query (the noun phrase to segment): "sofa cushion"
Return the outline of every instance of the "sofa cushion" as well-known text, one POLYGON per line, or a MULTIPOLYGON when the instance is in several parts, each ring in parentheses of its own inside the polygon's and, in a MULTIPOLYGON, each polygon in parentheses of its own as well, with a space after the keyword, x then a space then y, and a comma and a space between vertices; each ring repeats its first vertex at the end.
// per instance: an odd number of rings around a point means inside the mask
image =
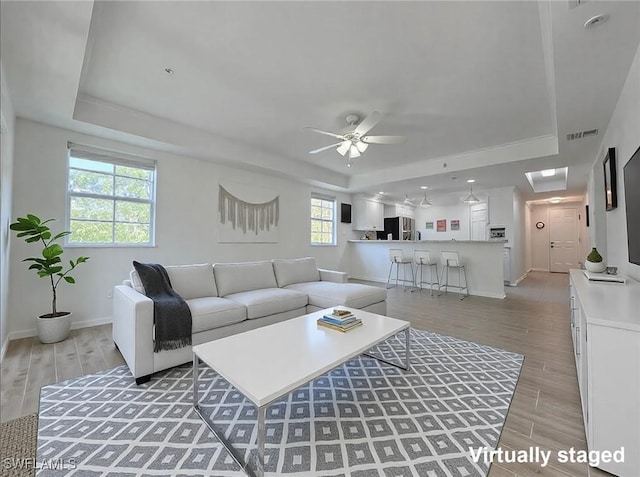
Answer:
MULTIPOLYGON (((170 279, 172 288, 185 300, 204 297, 215 297, 219 295, 216 286, 211 263, 205 264, 199 264, 179 266, 166 266, 165 268, 170 279)), ((135 269, 130 272, 131 286, 140 293, 145 294, 145 290, 138 274, 135 269)))
POLYGON ((353 283, 340 283, 322 281, 318 282, 313 282, 293 284, 286 287, 287 290, 294 290, 308 294, 309 304, 322 308, 329 308, 337 305, 341 305, 353 308, 360 309, 379 302, 385 301, 387 296, 387 290, 383 288, 353 283))
POLYGON ((186 300, 192 315, 192 334, 213 329, 243 321, 246 319, 246 309, 244 305, 223 298, 213 297, 205 297, 186 300))
POLYGON ((248 319, 253 319, 306 307, 308 302, 307 295, 303 292, 292 290, 277 288, 268 288, 264 289, 243 292, 228 295, 224 298, 246 305, 248 319))
POLYGON ((273 266, 270 260, 257 262, 233 263, 215 264, 213 268, 216 282, 220 296, 224 297, 228 295, 247 291, 278 287, 273 270, 273 266))
POLYGON ((274 272, 279 287, 283 287, 297 283, 320 281, 320 274, 317 267, 315 258, 311 257, 305 257, 296 259, 273 259, 273 266, 274 272))
POLYGON ((212 297, 217 297, 218 293, 215 282, 213 272, 213 267, 211 263, 177 266, 166 266, 165 268, 169 277, 173 289, 186 300, 195 298, 212 297))
POLYGON ((133 289, 142 294, 146 294, 146 292, 143 285, 138 273, 135 269, 134 269, 130 271, 130 275, 131 285, 133 289))

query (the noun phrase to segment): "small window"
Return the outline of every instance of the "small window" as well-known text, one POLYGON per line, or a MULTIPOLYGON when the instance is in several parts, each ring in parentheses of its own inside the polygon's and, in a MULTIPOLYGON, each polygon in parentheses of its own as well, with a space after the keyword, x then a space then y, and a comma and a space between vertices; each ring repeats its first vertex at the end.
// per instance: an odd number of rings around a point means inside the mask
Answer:
POLYGON ((77 150, 72 147, 69 154, 67 209, 68 230, 73 233, 67 237, 69 245, 110 246, 130 245, 137 246, 152 246, 154 241, 155 193, 155 163, 112 157, 103 152, 99 154, 77 150))
POLYGON ((335 212, 336 203, 335 199, 312 194, 311 199, 311 245, 336 245, 336 235, 335 231, 336 227, 335 212))

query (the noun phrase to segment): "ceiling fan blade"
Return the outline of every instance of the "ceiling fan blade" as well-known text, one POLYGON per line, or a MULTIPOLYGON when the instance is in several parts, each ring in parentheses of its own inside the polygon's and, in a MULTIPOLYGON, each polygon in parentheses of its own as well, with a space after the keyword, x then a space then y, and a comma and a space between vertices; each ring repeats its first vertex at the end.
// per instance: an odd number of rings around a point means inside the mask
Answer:
POLYGON ((406 142, 406 136, 365 136, 360 139, 364 142, 370 144, 400 144, 406 142))
POLYGON ((345 139, 344 136, 334 133, 326 131, 311 127, 305 127, 305 128, 321 134, 326 135, 337 138, 343 140, 345 139))
POLYGON ((382 115, 377 111, 373 111, 370 115, 365 118, 361 123, 356 126, 354 133, 361 135, 365 134, 375 126, 379 121, 382 115))
POLYGON ((310 151, 309 152, 310 154, 314 154, 330 149, 340 145, 343 142, 339 142, 334 144, 320 148, 310 151))

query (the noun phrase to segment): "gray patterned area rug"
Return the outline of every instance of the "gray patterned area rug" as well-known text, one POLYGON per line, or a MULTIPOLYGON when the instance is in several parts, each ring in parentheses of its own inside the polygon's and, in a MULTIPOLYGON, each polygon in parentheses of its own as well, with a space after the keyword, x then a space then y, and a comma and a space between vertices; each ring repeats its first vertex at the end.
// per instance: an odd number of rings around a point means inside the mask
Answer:
MULTIPOLYGON (((411 370, 407 372, 362 355, 293 392, 267 410, 265 465, 267 475, 290 475, 310 477, 397 477, 486 476, 489 466, 473 461, 468 448, 496 447, 523 363, 522 355, 428 332, 412 330, 411 370)), ((127 477, 140 476, 245 476, 192 409, 191 366, 181 366, 155 375, 149 383, 138 387, 125 365, 113 369, 41 388, 37 460, 58 464, 38 471, 37 476, 127 477)), ((256 409, 235 388, 207 367, 202 368, 200 382, 201 403, 233 443, 245 452, 245 458, 254 459, 257 428, 256 409)), ((370 352, 399 361, 404 353, 404 338, 403 333, 384 342, 370 352)))

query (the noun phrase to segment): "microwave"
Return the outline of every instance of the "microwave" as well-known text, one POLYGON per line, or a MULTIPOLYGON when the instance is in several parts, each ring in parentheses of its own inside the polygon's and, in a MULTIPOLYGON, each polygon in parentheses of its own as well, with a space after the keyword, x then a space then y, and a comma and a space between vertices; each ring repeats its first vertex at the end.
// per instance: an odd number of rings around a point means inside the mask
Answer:
POLYGON ((503 226, 490 226, 489 229, 489 238, 492 239, 502 239, 506 238, 506 228, 503 226))

